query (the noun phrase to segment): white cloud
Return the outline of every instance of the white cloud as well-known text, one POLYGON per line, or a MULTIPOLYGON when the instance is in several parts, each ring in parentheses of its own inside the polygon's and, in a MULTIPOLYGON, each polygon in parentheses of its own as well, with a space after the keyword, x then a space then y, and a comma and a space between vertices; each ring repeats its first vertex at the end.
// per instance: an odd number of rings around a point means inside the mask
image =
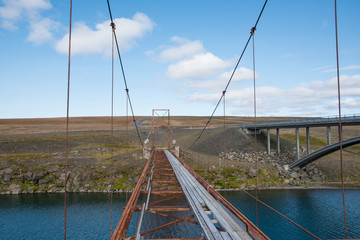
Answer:
MULTIPOLYGON (((336 72, 337 70, 337 68, 333 66, 322 66, 324 67, 315 68, 314 71, 320 71, 321 73, 325 73, 336 72)), ((339 71, 345 71, 349 70, 360 69, 360 65, 349 65, 351 66, 341 67, 340 66, 339 71)))
MULTIPOLYGON (((238 67, 232 78, 232 82, 237 82, 246 80, 253 79, 253 70, 243 67, 238 67)), ((233 71, 228 71, 230 72, 225 72, 220 75, 220 79, 222 79, 228 81, 230 78, 233 71)), ((260 76, 257 74, 255 74, 255 77, 257 78, 260 76)))
MULTIPOLYGON (((222 89, 224 89, 230 78, 233 72, 234 71, 230 71, 226 72, 222 72, 218 77, 216 80, 196 81, 192 81, 187 84, 190 87, 196 88, 213 89, 217 90, 222 89)), ((249 80, 253 79, 253 71, 250 69, 243 67, 239 67, 234 74, 231 81, 232 83, 249 80)), ((257 79, 259 76, 257 73, 255 76, 257 79)))
POLYGON ((327 66, 323 66, 312 69, 314 71, 321 71, 326 70, 330 68, 334 68, 334 66, 332 65, 325 65, 327 66))
POLYGON ((186 59, 174 64, 171 64, 168 68, 167 73, 166 73, 169 78, 178 80, 179 79, 205 79, 221 73, 225 68, 231 65, 231 61, 225 61, 209 52, 205 53, 196 55, 189 59, 186 59))
POLYGON ((3 0, 3 6, 0 6, 1 27, 10 30, 16 30, 17 28, 16 23, 22 20, 28 20, 28 19, 32 20, 41 19, 39 12, 42 10, 47 10, 53 8, 50 2, 46 0, 3 0))
MULTIPOLYGON (((316 81, 289 89, 280 89, 276 87, 264 86, 260 86, 256 88, 257 104, 257 113, 267 115, 277 115, 280 113, 284 113, 288 115, 301 115, 305 116, 328 115, 329 111, 337 111, 337 82, 335 77, 326 81, 316 81)), ((342 107, 351 112, 360 112, 360 84, 360 75, 340 75, 341 83, 342 107)), ((233 110, 233 114, 253 115, 253 88, 243 88, 234 90, 228 91, 226 95, 227 106, 233 110)), ((203 92, 200 88, 198 91, 190 95, 188 100, 192 102, 194 101, 213 102, 217 101, 221 97, 221 92, 216 92, 213 90, 203 92)))
MULTIPOLYGON (((110 21, 106 21, 96 25, 94 30, 86 25, 85 23, 76 23, 72 32, 72 54, 111 54, 111 32, 110 21)), ((122 18, 114 19, 119 46, 121 50, 128 50, 136 44, 136 40, 142 38, 145 34, 153 29, 154 24, 148 16, 142 13, 136 13, 132 19, 122 18)), ((58 52, 67 54, 68 48, 68 33, 63 38, 56 43, 55 47, 58 52)))
POLYGON ((55 22, 48 18, 43 18, 42 20, 35 22, 33 22, 30 26, 30 32, 26 40, 34 43, 38 45, 46 42, 50 42, 53 41, 53 36, 52 32, 58 25, 59 27, 59 23, 55 22))
MULTIPOLYGON (((226 60, 216 56, 204 48, 200 41, 191 41, 179 37, 175 37, 171 40, 177 46, 165 47, 163 46, 156 50, 151 51, 150 55, 158 57, 158 59, 175 62, 169 64, 166 74, 169 78, 175 80, 182 80, 181 85, 185 92, 189 93, 187 97, 189 102, 208 102, 215 104, 221 96, 222 91, 228 82, 232 73, 231 67, 234 66, 234 59, 230 60, 226 60)), ((257 110, 258 114, 269 115, 297 115, 302 116, 330 115, 337 111, 333 107, 329 110, 329 104, 337 98, 337 78, 332 78, 326 81, 313 81, 309 83, 304 83, 292 88, 286 89, 274 86, 259 85, 256 89, 257 110)), ((243 87, 252 85, 253 73, 251 69, 242 66, 237 69, 232 79, 232 85, 228 90, 226 94, 227 107, 232 114, 253 115, 253 87, 243 87)), ((342 75, 340 77, 342 98, 344 98, 342 106, 352 111, 360 112, 360 75, 342 75)), ((325 66, 313 70, 316 71, 326 71, 334 67, 332 66, 325 66)), ((341 69, 344 70, 356 69, 360 66, 352 65, 341 69)), ((256 80, 259 76, 256 72, 256 80)))
POLYGON ((360 108, 360 101, 354 98, 346 98, 341 101, 341 103, 342 107, 349 108, 360 108))
POLYGON ((197 84, 194 80, 208 79, 215 77, 223 72, 227 67, 231 66, 233 61, 221 59, 205 49, 201 41, 191 41, 187 39, 176 36, 171 38, 172 46, 161 46, 155 50, 148 51, 147 54, 153 56, 162 61, 168 62, 170 61, 175 62, 168 66, 166 74, 170 79, 179 80, 187 80, 194 81, 190 84, 197 84))
POLYGON ((184 43, 181 45, 176 47, 172 47, 165 50, 160 53, 160 59, 164 61, 175 60, 177 60, 192 57, 195 55, 205 53, 205 49, 200 41, 193 41, 193 42, 178 38, 179 37, 173 37, 172 40, 174 42, 179 42, 184 43))
MULTIPOLYGON (((342 99, 341 100, 341 107, 344 108, 352 108, 350 109, 356 108, 360 108, 360 101, 357 99, 350 97, 342 99)), ((337 108, 338 106, 338 99, 331 101, 329 105, 326 107, 331 108, 337 108)))

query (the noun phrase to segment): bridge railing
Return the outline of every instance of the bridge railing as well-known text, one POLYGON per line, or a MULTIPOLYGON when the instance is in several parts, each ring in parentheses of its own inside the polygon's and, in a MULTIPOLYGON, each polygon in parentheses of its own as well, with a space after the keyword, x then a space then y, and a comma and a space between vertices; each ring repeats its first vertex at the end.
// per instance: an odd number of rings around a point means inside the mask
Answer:
MULTIPOLYGON (((339 116, 329 116, 327 117, 316 118, 310 119, 293 120, 289 121, 278 121, 274 122, 258 123, 256 125, 258 127, 271 127, 281 125, 283 126, 290 125, 313 123, 323 123, 334 122, 339 121, 339 116)), ((341 117, 342 121, 356 120, 360 120, 360 115, 353 114, 351 115, 345 115, 341 117)), ((253 124, 244 124, 236 125, 236 126, 244 128, 253 128, 256 124, 251 123, 253 124)))

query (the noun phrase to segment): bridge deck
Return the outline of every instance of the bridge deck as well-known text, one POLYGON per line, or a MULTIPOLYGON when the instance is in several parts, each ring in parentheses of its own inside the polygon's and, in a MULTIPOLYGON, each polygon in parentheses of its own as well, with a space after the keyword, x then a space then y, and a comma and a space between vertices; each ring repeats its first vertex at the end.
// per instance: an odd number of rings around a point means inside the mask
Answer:
POLYGON ((204 232, 207 239, 252 239, 246 231, 246 227, 245 224, 240 225, 228 212, 223 205, 219 203, 216 199, 212 197, 209 193, 189 172, 169 151, 164 151, 169 161, 172 166, 188 201, 204 232), (217 223, 221 225, 225 231, 219 231, 215 225, 217 223))
MULTIPOLYGON (((264 129, 287 128, 292 128, 315 127, 338 126, 339 126, 339 118, 335 117, 337 118, 321 118, 301 120, 286 121, 270 122, 257 123, 256 126, 257 129, 264 129)), ((342 118, 342 126, 355 126, 360 125, 360 116, 348 116, 342 118)), ((239 127, 247 129, 253 129, 255 128, 255 124, 251 123, 252 124, 248 124, 232 125, 239 127)))
POLYGON ((220 194, 215 191, 199 176, 187 165, 179 158, 177 158, 168 151, 153 151, 140 177, 138 182, 113 234, 111 239, 142 239, 146 238, 155 239, 169 239, 170 235, 174 239, 250 239, 270 239, 263 233, 224 198, 220 194), (136 230, 129 228, 130 222, 137 218, 136 230), (194 226, 190 228, 175 227, 180 224, 194 226), (139 200, 139 194, 143 194, 142 200, 139 200), (132 217, 134 212, 137 212, 136 217, 132 217))

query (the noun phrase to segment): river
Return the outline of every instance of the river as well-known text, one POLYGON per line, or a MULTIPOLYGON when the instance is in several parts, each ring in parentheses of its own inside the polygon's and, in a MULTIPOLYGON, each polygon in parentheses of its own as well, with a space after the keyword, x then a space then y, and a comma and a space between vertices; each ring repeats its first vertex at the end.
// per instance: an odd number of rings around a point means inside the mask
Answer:
MULTIPOLYGON (((0 195, 0 239, 63 239, 64 209, 63 194, 28 194, 26 195, 0 195)), ((327 239, 345 238, 341 190, 261 190, 259 194, 259 199, 281 212, 320 238, 327 239)), ((67 209, 67 239, 110 239, 110 195, 98 193, 69 193, 67 209)), ((313 239, 312 237, 263 206, 259 205, 259 228, 272 239, 313 239)), ((346 204, 349 238, 360 238, 360 190, 346 190, 346 204)), ((255 211, 255 201, 240 192, 222 192, 228 200, 252 221, 256 222, 255 211)), ((113 194, 113 225, 115 226, 119 219, 126 201, 126 194, 113 194)), ((134 229, 133 222, 130 228, 134 229)))

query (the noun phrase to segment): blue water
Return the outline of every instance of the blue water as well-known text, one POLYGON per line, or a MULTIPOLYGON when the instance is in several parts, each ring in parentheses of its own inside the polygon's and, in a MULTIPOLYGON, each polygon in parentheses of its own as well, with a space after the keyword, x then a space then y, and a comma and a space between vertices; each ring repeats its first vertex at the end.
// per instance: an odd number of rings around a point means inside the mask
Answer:
MULTIPOLYGON (((259 192, 259 199, 266 203, 303 227, 321 239, 345 239, 345 234, 343 206, 341 190, 264 190, 259 192)), ((314 239, 302 230, 267 208, 259 204, 258 210, 259 228, 272 239, 314 239)), ((360 190, 345 190, 346 204, 347 222, 349 238, 360 238, 360 190)), ((244 194, 238 192, 226 194, 227 199, 249 219, 254 223, 256 222, 256 205, 252 199, 244 194)))
MULTIPOLYGON (((0 195, 0 239, 63 239, 64 213, 63 194, 30 194, 28 195, 0 195)), ((320 238, 327 239, 345 238, 341 191, 337 190, 268 190, 259 192, 259 198, 277 210, 281 212, 320 238)), ((67 239, 110 239, 110 195, 97 193, 74 193, 68 194, 67 217, 67 239)), ((259 226, 271 239, 314 239, 301 230, 259 204, 259 226)), ((346 190, 346 204, 349 238, 360 238, 360 190, 346 190)), ((253 200, 240 192, 229 192, 223 193, 229 201, 248 217, 251 221, 255 222, 255 204, 253 200)), ((127 197, 123 194, 113 194, 113 229, 117 223, 121 215, 127 197)), ((135 228, 132 222, 129 229, 133 232, 135 228)), ((177 231, 189 231, 182 230, 180 225, 177 231)))

